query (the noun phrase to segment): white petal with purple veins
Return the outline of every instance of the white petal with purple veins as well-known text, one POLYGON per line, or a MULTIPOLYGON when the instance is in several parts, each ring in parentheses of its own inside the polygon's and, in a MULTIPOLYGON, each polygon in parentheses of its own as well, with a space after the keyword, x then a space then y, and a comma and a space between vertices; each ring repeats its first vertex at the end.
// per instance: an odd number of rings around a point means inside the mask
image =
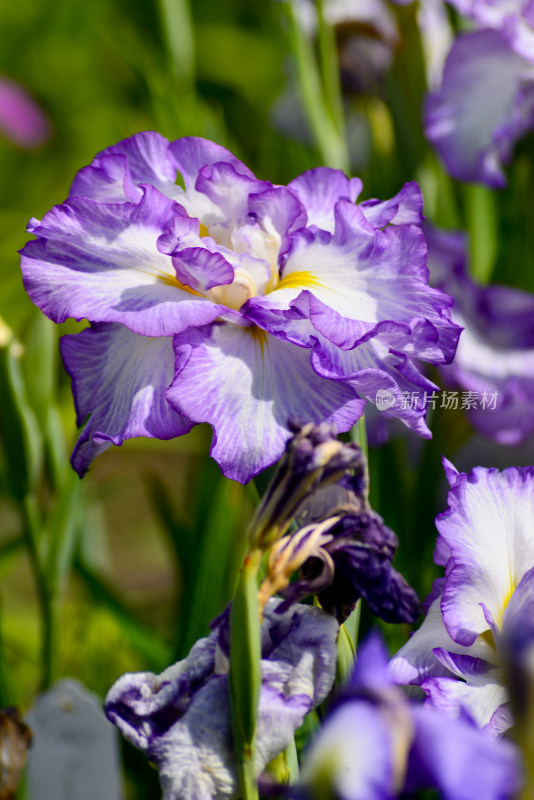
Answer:
POLYGON ((460 645, 451 639, 444 625, 440 606, 441 600, 441 595, 431 604, 426 617, 421 626, 395 655, 390 663, 390 673, 397 684, 421 684, 427 677, 450 676, 451 672, 444 663, 436 658, 435 649, 440 648, 454 653, 470 655, 491 662, 496 661, 496 652, 484 639, 480 638, 469 648, 460 645))
POLYGON ((66 203, 51 210, 33 230, 38 239, 27 244, 22 252, 22 268, 25 287, 32 300, 57 323, 69 317, 77 319, 87 318, 93 322, 121 322, 137 333, 150 336, 167 336, 179 332, 191 324, 205 324, 216 318, 223 309, 178 282, 171 257, 158 250, 158 239, 180 212, 175 204, 151 187, 147 187, 139 204, 106 205, 82 198, 70 198, 66 203))
POLYGON ((141 436, 168 439, 188 433, 193 423, 175 411, 165 399, 165 391, 174 376, 174 357, 171 338, 153 338, 136 335, 124 326, 115 324, 101 324, 77 334, 64 336, 61 340, 61 350, 66 369, 71 378, 79 426, 85 424, 75 448, 72 461, 76 470, 83 474, 96 456, 112 444, 119 445, 126 439, 141 436))
POLYGON ((425 704, 437 709, 452 717, 458 717, 461 713, 464 708, 475 721, 479 727, 485 728, 495 736, 502 734, 510 725, 511 721, 508 716, 501 713, 501 707, 507 703, 508 697, 507 691, 500 682, 499 675, 496 670, 494 675, 486 677, 471 678, 469 682, 445 677, 428 679, 421 685, 427 694, 425 704))
POLYGON ((320 378, 311 367, 309 351, 269 335, 260 328, 216 324, 175 337, 176 361, 176 377, 167 394, 170 403, 183 414, 198 422, 209 422, 215 430, 211 453, 227 476, 244 482, 279 458, 290 435, 288 420, 318 422, 323 420, 335 423, 339 432, 348 430, 363 412, 364 403, 349 386, 320 378))
POLYGON ((304 298, 299 294, 306 290, 307 311, 302 307, 302 316, 308 316, 318 331, 339 347, 350 349, 360 341, 390 331, 386 339, 391 349, 436 362, 449 361, 454 353, 460 329, 451 323, 448 309, 451 302, 447 296, 427 286, 426 249, 424 238, 420 230, 412 226, 391 227, 382 232, 372 228, 358 207, 341 202, 336 205, 336 232, 333 237, 326 233, 314 237, 305 232, 295 234, 280 281, 271 293, 254 301, 254 307, 282 311, 303 306, 304 298))
POLYGON ((386 392, 390 404, 387 409, 388 414, 398 417, 410 428, 426 438, 430 438, 431 434, 424 419, 429 398, 437 387, 425 378, 408 358, 400 353, 391 351, 378 337, 361 344, 349 351, 342 350, 322 339, 312 352, 312 364, 317 373, 327 378, 348 381, 359 394, 374 404, 386 392))

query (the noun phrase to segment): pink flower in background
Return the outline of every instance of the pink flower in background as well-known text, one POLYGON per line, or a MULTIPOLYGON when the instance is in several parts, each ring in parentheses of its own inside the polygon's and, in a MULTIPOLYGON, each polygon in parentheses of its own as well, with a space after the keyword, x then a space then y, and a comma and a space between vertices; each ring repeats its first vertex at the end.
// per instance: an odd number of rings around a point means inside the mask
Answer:
POLYGON ((43 111, 31 96, 19 85, 9 80, 0 77, 0 132, 8 139, 21 147, 30 149, 41 146, 48 138, 50 134, 50 124, 43 111))

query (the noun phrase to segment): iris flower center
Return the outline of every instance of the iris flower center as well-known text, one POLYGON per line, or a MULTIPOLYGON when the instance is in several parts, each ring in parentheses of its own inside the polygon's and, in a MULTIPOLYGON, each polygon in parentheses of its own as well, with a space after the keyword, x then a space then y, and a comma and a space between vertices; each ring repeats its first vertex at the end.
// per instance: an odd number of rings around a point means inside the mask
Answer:
POLYGON ((210 236, 221 248, 222 255, 234 266, 235 276, 232 283, 218 286, 209 291, 208 297, 214 302, 223 304, 232 309, 239 310, 246 301, 255 296, 264 296, 274 289, 278 282, 278 257, 282 238, 268 219, 260 225, 256 220, 246 219, 228 224, 217 222, 210 225, 200 224, 200 236, 210 236))
POLYGON ((214 302, 222 304, 234 310, 239 310, 248 299, 257 295, 257 286, 251 274, 245 269, 238 267, 235 271, 235 276, 232 283, 215 287, 209 291, 209 297, 214 302))

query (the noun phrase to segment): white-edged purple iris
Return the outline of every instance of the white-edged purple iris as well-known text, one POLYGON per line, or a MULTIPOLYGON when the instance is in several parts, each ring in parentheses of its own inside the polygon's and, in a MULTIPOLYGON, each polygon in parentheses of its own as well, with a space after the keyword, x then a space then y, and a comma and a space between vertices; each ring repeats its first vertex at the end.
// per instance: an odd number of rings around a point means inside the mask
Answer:
POLYGON ((517 637, 526 608, 534 607, 534 539, 532 532, 534 513, 534 468, 509 468, 500 473, 495 469, 476 468, 468 474, 459 473, 445 460, 445 468, 450 486, 448 510, 437 516, 436 523, 439 532, 434 557, 435 562, 445 568, 445 577, 437 580, 427 602, 429 606, 426 618, 421 627, 401 649, 391 662, 391 672, 397 683, 421 685, 427 695, 426 703, 455 717, 465 710, 477 724, 495 735, 500 734, 513 724, 503 673, 503 661, 507 660, 506 641, 517 637))
POLYGON ((534 399, 534 295, 514 288, 498 285, 479 285, 471 278, 467 270, 467 244, 465 235, 461 232, 441 230, 425 223, 424 230, 428 246, 431 283, 451 295, 455 302, 452 314, 453 320, 464 328, 453 363, 440 368, 440 373, 451 388, 471 393, 477 400, 475 405, 466 411, 473 426, 486 436, 501 444, 511 446, 521 444, 534 430, 534 417, 532 410, 534 399))
POLYGON ((54 321, 89 319, 91 328, 62 340, 63 360, 72 380, 79 425, 85 424, 73 455, 73 465, 82 475, 100 451, 133 436, 177 437, 195 424, 206 422, 214 427, 212 454, 227 476, 244 482, 279 458, 289 434, 289 420, 334 423, 339 431, 347 431, 362 414, 366 399, 374 402, 379 391, 389 391, 395 403, 391 411, 422 436, 430 435, 424 420, 425 402, 412 409, 401 403, 402 392, 435 388, 418 370, 418 360, 445 364, 453 358, 460 330, 449 318, 450 298, 427 285, 426 244, 420 228, 422 200, 417 184, 407 184, 391 201, 355 203, 362 181, 325 167, 308 171, 284 187, 259 180, 227 150, 205 139, 185 138, 170 143, 156 133, 141 133, 108 149, 78 173, 67 201, 28 225, 35 238, 22 251, 23 282, 32 300, 54 321))
POLYGON ((518 752, 510 742, 493 740, 465 719, 450 719, 433 709, 409 702, 401 690, 392 685, 387 666, 387 655, 379 637, 375 634, 358 649, 358 659, 351 681, 333 703, 321 729, 308 750, 300 781, 293 786, 281 788, 283 795, 299 800, 313 800, 324 797, 334 797, 340 800, 392 800, 397 797, 407 797, 421 789, 437 789, 442 800, 467 800, 476 796, 488 800, 511 800, 522 783, 522 768, 518 752))
MULTIPOLYGON (((238 795, 237 771, 233 752, 228 691, 229 616, 227 611, 213 622, 211 635, 197 642, 186 659, 170 667, 158 676, 151 673, 125 674, 110 689, 105 702, 106 715, 129 741, 144 752, 158 768, 164 800, 230 800, 238 795)), ((256 765, 258 773, 289 745, 307 713, 326 698, 334 681, 337 654, 336 643, 338 628, 336 620, 317 608, 297 604, 284 613, 278 613, 279 600, 270 600, 265 609, 262 627, 261 687, 258 714, 256 765)))
POLYGON ((456 0, 453 4, 476 23, 480 29, 460 34, 451 48, 444 67, 441 85, 428 94, 425 111, 425 128, 427 137, 442 157, 449 172, 458 180, 482 182, 493 188, 503 187, 506 183, 503 166, 511 157, 516 141, 534 126, 534 17, 529 3, 516 0, 499 2, 488 0, 456 0))

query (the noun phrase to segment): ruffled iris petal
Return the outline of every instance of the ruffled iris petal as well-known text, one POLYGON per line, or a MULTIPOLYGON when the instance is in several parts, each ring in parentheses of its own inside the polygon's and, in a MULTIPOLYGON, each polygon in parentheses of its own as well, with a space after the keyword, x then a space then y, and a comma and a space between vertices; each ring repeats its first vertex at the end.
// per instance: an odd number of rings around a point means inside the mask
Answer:
MULTIPOLYGON (((336 225, 334 210, 336 203, 341 200, 354 204, 362 189, 362 181, 358 178, 349 179, 340 171, 325 167, 320 167, 308 171, 299 176, 288 184, 288 188, 297 195, 307 212, 309 226, 316 226, 321 229, 333 233, 336 225)), ((381 201, 374 199, 362 202, 359 207, 370 223, 377 228, 382 228, 389 224, 420 224, 423 218, 422 213, 423 201, 420 189, 414 181, 406 184, 400 192, 388 201, 381 201)))
POLYGON ((309 350, 296 347, 257 328, 216 324, 175 337, 176 378, 167 394, 168 400, 176 409, 196 422, 208 422, 214 427, 214 440, 211 452, 226 476, 244 482, 279 458, 290 435, 288 421, 332 421, 340 432, 348 430, 363 412, 364 403, 349 386, 319 378, 311 367, 309 350))
POLYGON ((209 301, 179 283, 171 258, 158 250, 158 239, 180 211, 176 204, 148 185, 139 204, 103 204, 80 198, 72 198, 48 212, 39 225, 35 225, 32 232, 40 238, 27 244, 22 251, 22 268, 25 287, 32 300, 55 322, 63 322, 68 316, 77 319, 87 318, 94 322, 121 322, 137 333, 150 336, 169 336, 193 324, 206 324, 216 318, 224 308, 209 301))
POLYGON ((333 232, 335 227, 334 208, 339 199, 354 203, 362 189, 362 181, 358 178, 349 179, 341 171, 326 167, 319 167, 304 172, 288 184, 288 188, 295 194, 306 210, 308 226, 314 225, 324 230, 333 232))
POLYGON ((451 639, 443 622, 440 604, 440 595, 431 605, 421 626, 391 660, 389 667, 392 678, 397 684, 420 684, 428 678, 451 676, 451 671, 444 660, 437 660, 435 650, 440 647, 445 651, 460 654, 466 654, 490 661, 495 660, 496 654, 493 649, 484 639, 480 638, 469 648, 460 645, 451 639))
POLYGON ((451 361, 460 331, 451 323, 448 311, 451 301, 446 295, 427 286, 426 247, 423 235, 415 226, 391 227, 382 232, 372 228, 358 208, 341 202, 336 205, 336 231, 333 237, 295 234, 280 283, 272 293, 257 303, 267 307, 282 309, 294 304, 296 289, 307 290, 322 306, 310 301, 310 318, 319 331, 338 346, 349 349, 361 338, 375 335, 378 323, 389 323, 405 334, 412 333, 409 343, 402 339, 398 348, 431 361, 451 361), (323 314, 323 306, 335 312, 330 318, 323 314), (413 332, 419 334, 414 342, 413 332))
POLYGON ((232 221, 242 219, 248 211, 248 199, 250 194, 258 194, 267 189, 271 189, 273 185, 261 181, 252 176, 242 174, 229 162, 218 162, 209 166, 204 166, 199 172, 194 188, 210 199, 217 208, 222 220, 227 220, 230 225, 232 221))
POLYGON ((362 202, 359 206, 368 220, 377 228, 382 228, 389 224, 399 225, 404 224, 411 224, 420 225, 423 220, 423 199, 421 191, 417 183, 413 181, 408 183, 390 200, 382 201, 374 199, 362 202))
POLYGON ((425 422, 425 417, 428 400, 437 387, 423 376, 406 356, 392 351, 378 338, 366 342, 349 351, 343 351, 323 341, 312 351, 312 364, 317 373, 326 378, 347 381, 358 393, 374 404, 385 394, 390 404, 387 409, 388 415, 398 417, 411 429, 426 438, 430 438, 431 434, 425 422))
MULTIPOLYGON (((208 140, 196 137, 185 137, 170 143, 169 149, 185 185, 185 192, 180 189, 181 194, 179 199, 190 216, 199 218, 203 224, 208 225, 217 220, 223 222, 226 215, 217 203, 217 193, 213 191, 213 184, 208 180, 213 164, 226 164, 229 171, 238 176, 242 176, 240 199, 241 204, 246 187, 258 183, 252 172, 247 167, 225 148, 208 140), (203 183, 196 185, 202 171, 203 183), (208 194, 204 193, 204 188, 208 188, 208 194)), ((237 177, 234 183, 234 205, 237 199, 235 191, 239 188, 239 182, 237 177)))
POLYGON ((501 713, 501 707, 508 702, 508 693, 500 681, 496 669, 493 675, 478 678, 472 677, 467 681, 444 677, 431 678, 423 682, 422 687, 428 696, 425 704, 442 712, 449 717, 458 717, 464 709, 480 728, 484 728, 495 736, 502 734, 512 725, 511 715, 501 713))
POLYGON ((281 236, 288 232, 306 226, 306 208, 291 191, 285 187, 278 186, 264 190, 257 194, 252 194, 249 198, 248 213, 262 220, 262 224, 266 230, 274 230, 281 236))
POLYGON ((112 444, 119 445, 126 439, 140 436, 167 439, 182 435, 190 430, 193 423, 175 411, 165 399, 165 391, 172 380, 174 372, 174 357, 171 338, 155 338, 138 336, 124 326, 115 324, 101 324, 85 330, 78 334, 64 336, 61 340, 61 352, 66 369, 71 377, 76 408, 78 425, 86 423, 77 442, 72 459, 73 466, 81 474, 85 473, 93 459, 112 444))
POLYGON ((170 143, 169 149, 176 165, 183 178, 187 192, 194 188, 200 170, 217 162, 225 162, 232 166, 239 174, 254 178, 253 174, 249 168, 228 150, 222 146, 209 140, 198 137, 184 137, 170 143))
POLYGON ((157 132, 142 132, 122 141, 98 154, 90 165, 81 169, 76 175, 69 193, 70 196, 91 198, 100 202, 113 203, 128 201, 136 202, 143 196, 139 184, 150 184, 175 200, 181 192, 175 192, 176 172, 176 165, 168 150, 168 141, 157 132))

